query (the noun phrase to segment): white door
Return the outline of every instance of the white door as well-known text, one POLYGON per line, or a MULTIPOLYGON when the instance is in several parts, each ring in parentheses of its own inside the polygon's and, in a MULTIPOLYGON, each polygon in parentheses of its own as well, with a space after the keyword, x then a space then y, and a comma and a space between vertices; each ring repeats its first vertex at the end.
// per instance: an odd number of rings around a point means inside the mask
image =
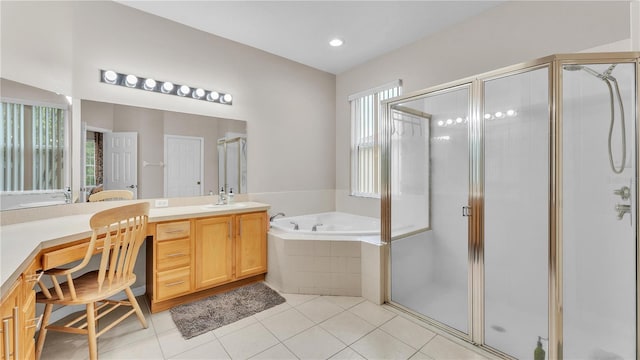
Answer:
POLYGON ((104 152, 103 156, 104 166, 104 190, 114 190, 121 189, 133 191, 134 195, 134 199, 137 199, 137 132, 113 132, 109 133, 104 133, 104 152))
POLYGON ((192 137, 169 135, 165 135, 165 197, 174 197, 197 196, 203 195, 203 145, 204 139, 200 137, 192 137))

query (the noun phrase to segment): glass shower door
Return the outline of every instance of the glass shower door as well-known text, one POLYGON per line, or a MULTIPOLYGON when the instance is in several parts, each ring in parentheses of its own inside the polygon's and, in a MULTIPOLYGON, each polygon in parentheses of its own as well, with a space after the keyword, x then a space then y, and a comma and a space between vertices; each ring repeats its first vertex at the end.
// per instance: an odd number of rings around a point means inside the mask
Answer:
POLYGON ((485 344, 519 359, 532 358, 540 337, 540 348, 547 352, 548 326, 549 191, 550 177, 549 146, 550 142, 549 69, 544 67, 484 81, 484 115, 484 330, 485 344))
POLYGON ((636 129, 634 120, 636 112, 637 91, 635 83, 635 63, 621 63, 617 64, 572 64, 563 66, 562 74, 563 186, 563 233, 563 346, 565 359, 636 359, 636 203, 636 129))
POLYGON ((468 252, 468 218, 463 214, 469 202, 469 138, 470 86, 465 85, 432 93, 391 106, 391 142, 389 146, 391 186, 391 300, 395 303, 465 334, 469 334, 468 252))

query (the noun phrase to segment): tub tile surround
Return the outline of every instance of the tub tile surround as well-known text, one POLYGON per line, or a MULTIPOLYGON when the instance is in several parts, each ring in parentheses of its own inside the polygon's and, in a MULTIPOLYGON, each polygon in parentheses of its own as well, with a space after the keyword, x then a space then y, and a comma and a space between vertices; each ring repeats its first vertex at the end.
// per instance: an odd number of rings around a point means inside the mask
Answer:
POLYGON ((358 240, 311 240, 312 237, 301 240, 285 239, 281 233, 270 230, 268 242, 268 266, 267 281, 277 289, 286 293, 349 296, 361 296, 377 304, 381 304, 383 300, 382 289, 382 245, 358 240))

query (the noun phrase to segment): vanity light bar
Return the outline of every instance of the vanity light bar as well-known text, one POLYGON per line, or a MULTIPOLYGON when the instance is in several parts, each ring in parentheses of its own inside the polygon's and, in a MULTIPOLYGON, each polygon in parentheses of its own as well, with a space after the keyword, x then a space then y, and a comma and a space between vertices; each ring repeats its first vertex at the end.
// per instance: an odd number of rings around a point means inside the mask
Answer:
POLYGON ((116 72, 112 70, 100 70, 100 81, 107 84, 115 85, 166 94, 192 98, 194 99, 228 105, 232 105, 233 98, 231 94, 225 93, 182 85, 176 84, 169 82, 155 80, 151 78, 144 78, 138 77, 132 74, 124 74, 116 72))

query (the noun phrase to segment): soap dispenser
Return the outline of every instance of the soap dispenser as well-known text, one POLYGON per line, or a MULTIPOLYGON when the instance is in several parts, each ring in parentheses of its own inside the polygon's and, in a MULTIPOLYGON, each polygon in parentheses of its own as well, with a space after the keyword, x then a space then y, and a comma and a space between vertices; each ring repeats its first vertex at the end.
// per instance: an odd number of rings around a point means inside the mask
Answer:
POLYGON ((542 346, 541 338, 542 337, 538 336, 537 344, 535 349, 534 352, 534 360, 544 360, 545 358, 545 352, 542 346))
POLYGON ((233 188, 229 188, 229 192, 227 198, 227 202, 228 204, 232 204, 234 201, 234 197, 233 188))

